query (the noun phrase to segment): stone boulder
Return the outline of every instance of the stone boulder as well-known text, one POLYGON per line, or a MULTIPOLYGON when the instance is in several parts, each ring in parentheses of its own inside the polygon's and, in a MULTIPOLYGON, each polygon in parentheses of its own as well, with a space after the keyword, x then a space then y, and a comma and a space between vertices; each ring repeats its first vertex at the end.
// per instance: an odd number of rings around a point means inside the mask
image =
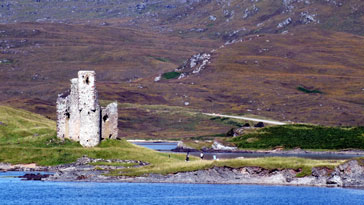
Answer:
POLYGON ((259 122, 255 125, 253 126, 257 128, 261 128, 265 127, 264 123, 263 122, 259 122))
POLYGON ((216 141, 214 141, 212 145, 212 148, 215 150, 231 151, 234 151, 238 149, 235 147, 226 146, 216 141))
POLYGON ((364 166, 363 168, 364 163, 364 159, 359 159, 357 160, 351 160, 343 164, 338 166, 335 170, 335 171, 329 179, 328 182, 336 184, 339 186, 341 185, 345 187, 354 187, 363 186, 364 182, 364 166))

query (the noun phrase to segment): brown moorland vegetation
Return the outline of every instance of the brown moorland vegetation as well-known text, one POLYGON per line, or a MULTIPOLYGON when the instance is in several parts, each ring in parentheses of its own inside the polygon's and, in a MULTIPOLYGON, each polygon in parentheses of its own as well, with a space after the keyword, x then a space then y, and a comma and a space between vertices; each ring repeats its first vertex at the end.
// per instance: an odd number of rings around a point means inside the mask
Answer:
MULTIPOLYGON (((187 6, 182 4, 167 10, 162 0, 160 5, 120 18, 100 14, 96 15, 77 13, 85 18, 69 15, 69 20, 80 24, 39 23, 0 24, 0 103, 25 109, 55 119, 55 101, 58 93, 62 93, 69 88, 69 81, 79 69, 97 70, 97 85, 101 100, 119 100, 119 122, 122 132, 121 136, 136 138, 169 138, 219 134, 227 131, 235 125, 214 122, 198 114, 190 115, 185 113, 211 112, 238 115, 263 116, 277 120, 330 125, 352 126, 363 125, 364 79, 364 60, 363 15, 363 1, 351 0, 343 3, 330 1, 313 1, 309 3, 294 1, 286 5, 280 1, 232 1, 228 4, 223 1, 197 1, 187 6), (173 71, 192 55, 202 52, 210 52, 213 48, 218 50, 212 54, 211 63, 200 73, 180 80, 172 79, 154 82, 154 78, 166 72, 173 71), (281 28, 276 25, 291 17, 291 23, 281 28), (225 41, 243 39, 218 49, 225 41), (177 113, 169 110, 182 109, 177 113), (149 105, 160 105, 150 109, 149 105)), ((23 19, 37 20, 38 16, 28 18, 23 10, 17 10, 23 19)), ((12 21, 17 18, 15 13, 9 12, 5 19, 12 21)), ((132 6, 135 2, 128 1, 132 6)))
POLYGON ((330 125, 354 126, 363 125, 364 119, 364 90, 364 61, 364 37, 345 33, 325 31, 316 29, 298 28, 285 35, 281 34, 272 34, 247 36, 244 41, 225 46, 212 55, 212 63, 198 75, 193 75, 181 80, 170 80, 162 82, 158 85, 169 91, 164 92, 175 95, 178 91, 179 96, 187 95, 192 106, 198 107, 207 112, 220 112, 234 114, 240 114, 264 116, 279 120, 330 125))

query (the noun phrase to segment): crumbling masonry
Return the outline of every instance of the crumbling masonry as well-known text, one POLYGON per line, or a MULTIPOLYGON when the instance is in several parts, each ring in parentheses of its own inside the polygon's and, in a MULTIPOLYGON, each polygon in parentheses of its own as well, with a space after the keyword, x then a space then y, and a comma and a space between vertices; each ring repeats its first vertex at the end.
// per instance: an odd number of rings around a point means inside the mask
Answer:
POLYGON ((57 137, 63 139, 67 138, 75 141, 79 141, 82 146, 87 147, 93 147, 99 144, 101 139, 116 139, 118 134, 118 122, 117 101, 110 104, 105 108, 100 107, 95 83, 96 81, 94 71, 78 71, 78 78, 71 79, 71 88, 69 94, 59 94, 57 100, 57 137))

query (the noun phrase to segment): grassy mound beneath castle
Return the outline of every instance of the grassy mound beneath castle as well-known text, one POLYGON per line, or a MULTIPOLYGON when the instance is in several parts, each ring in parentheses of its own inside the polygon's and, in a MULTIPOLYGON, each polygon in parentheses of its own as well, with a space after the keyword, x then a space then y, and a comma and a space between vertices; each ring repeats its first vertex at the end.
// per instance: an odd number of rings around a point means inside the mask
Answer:
POLYGON ((138 160, 150 163, 148 166, 137 168, 129 168, 117 170, 111 170, 110 175, 117 175, 138 176, 150 173, 168 174, 172 173, 198 170, 211 168, 215 166, 227 166, 231 167, 258 166, 269 169, 278 169, 289 168, 302 170, 301 175, 305 175, 309 174, 312 167, 323 166, 331 168, 343 162, 339 160, 315 160, 295 158, 277 158, 239 159, 215 161, 201 160, 195 157, 191 157, 189 162, 185 162, 185 154, 179 154, 162 153, 134 145, 124 140, 110 140, 104 141, 98 146, 94 148, 83 148, 77 142, 73 142, 68 140, 62 141, 56 138, 55 122, 36 114, 21 110, 3 106, 0 106, 0 162, 5 162, 14 164, 27 163, 35 163, 39 165, 48 166, 74 162, 76 159, 85 155, 92 158, 115 159, 138 160))
POLYGON ((329 149, 333 150, 344 149, 364 149, 364 127, 326 127, 322 126, 298 124, 299 125, 290 125, 266 127, 257 131, 233 138, 232 141, 240 148, 270 149, 273 149, 277 147, 282 147, 286 149, 302 148, 303 149, 329 149))
POLYGON ((124 140, 113 140, 103 141, 98 147, 92 148, 83 148, 79 143, 68 140, 63 141, 56 138, 56 123, 42 116, 26 111, 12 108, 4 106, 0 106, 0 162, 6 162, 14 164, 25 163, 34 163, 46 166, 51 165, 55 165, 74 162, 76 159, 85 155, 92 158, 141 160, 153 163, 183 161, 185 156, 179 155, 173 155, 169 158, 168 154, 161 153, 151 150, 133 145, 124 140))

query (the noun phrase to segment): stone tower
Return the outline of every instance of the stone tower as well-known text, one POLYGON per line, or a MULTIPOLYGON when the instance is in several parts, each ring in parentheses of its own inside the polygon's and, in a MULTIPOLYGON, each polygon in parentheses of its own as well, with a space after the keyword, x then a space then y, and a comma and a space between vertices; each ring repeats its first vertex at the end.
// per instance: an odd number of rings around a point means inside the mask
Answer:
POLYGON ((95 85, 95 71, 78 71, 78 87, 79 103, 78 103, 80 115, 80 144, 85 147, 93 147, 99 144, 100 140, 100 108, 97 97, 97 93, 95 85))
POLYGON ((105 108, 101 108, 98 101, 98 97, 96 87, 96 75, 94 71, 78 71, 78 78, 71 79, 71 89, 68 95, 58 95, 57 104, 57 136, 62 139, 67 138, 75 141, 79 141, 82 146, 87 147, 93 147, 98 145, 101 139, 116 139, 118 134, 118 121, 117 102, 111 103, 105 108))

